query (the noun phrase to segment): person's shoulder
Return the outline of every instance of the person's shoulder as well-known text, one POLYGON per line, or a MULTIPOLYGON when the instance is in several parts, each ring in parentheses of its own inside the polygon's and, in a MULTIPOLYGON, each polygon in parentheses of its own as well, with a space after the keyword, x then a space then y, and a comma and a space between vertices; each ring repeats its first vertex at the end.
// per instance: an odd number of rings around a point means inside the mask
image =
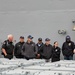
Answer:
POLYGON ((36 43, 36 46, 38 46, 38 43, 36 43))
POLYGON ((48 46, 53 47, 51 44, 48 46))
POLYGON ((46 47, 46 44, 43 44, 42 48, 46 47))
POLYGON ((8 42, 8 40, 3 41, 6 42, 8 42))
POLYGON ((44 45, 46 44, 42 43, 42 47, 46 46, 44 45))
POLYGON ((5 44, 9 41, 7 40, 6 40, 2 43, 5 44))
POLYGON ((71 43, 74 43, 72 40, 71 43))
POLYGON ((75 44, 72 40, 71 42, 73 44, 75 44))
POLYGON ((52 46, 53 49, 56 49, 54 48, 56 47, 52 46))
POLYGON ((62 48, 58 47, 59 50, 62 50, 60 49, 62 48))
POLYGON ((44 45, 44 43, 41 44, 44 45))
POLYGON ((30 43, 36 45, 36 43, 34 42, 32 42, 30 43))
POLYGON ((16 45, 20 44, 20 42, 18 42, 14 45, 16 45))
POLYGON ((28 42, 24 42, 23 45, 26 45, 27 43, 28 42))

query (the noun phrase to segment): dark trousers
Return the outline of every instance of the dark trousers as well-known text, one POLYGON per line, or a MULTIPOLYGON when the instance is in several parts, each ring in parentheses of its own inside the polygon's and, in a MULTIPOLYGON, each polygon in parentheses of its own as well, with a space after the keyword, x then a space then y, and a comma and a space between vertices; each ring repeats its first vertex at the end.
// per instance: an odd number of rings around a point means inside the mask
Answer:
POLYGON ((51 61, 52 62, 60 61, 60 58, 52 58, 51 61))
POLYGON ((64 56, 64 60, 73 60, 73 56, 64 56))

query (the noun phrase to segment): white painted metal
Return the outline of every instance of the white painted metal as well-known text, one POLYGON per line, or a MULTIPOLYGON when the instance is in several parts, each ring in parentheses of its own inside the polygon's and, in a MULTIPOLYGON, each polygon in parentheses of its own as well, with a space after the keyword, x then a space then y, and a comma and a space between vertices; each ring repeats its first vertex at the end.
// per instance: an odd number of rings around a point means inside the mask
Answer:
POLYGON ((37 59, 30 60, 28 61, 24 59, 14 59, 10 60, 2 58, 0 60, 0 75, 75 75, 75 61, 70 61, 62 60, 58 62, 50 63, 52 62, 45 62, 45 60, 41 60, 37 59))

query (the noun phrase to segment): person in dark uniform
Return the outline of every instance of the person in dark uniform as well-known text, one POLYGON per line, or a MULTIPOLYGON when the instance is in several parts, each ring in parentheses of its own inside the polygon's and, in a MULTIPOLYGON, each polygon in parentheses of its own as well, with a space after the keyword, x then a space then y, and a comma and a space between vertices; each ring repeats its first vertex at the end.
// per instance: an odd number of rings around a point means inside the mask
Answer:
POLYGON ((58 46, 58 42, 56 41, 55 40, 54 45, 52 51, 52 62, 59 61, 60 61, 60 54, 61 52, 59 47, 58 46))
POLYGON ((62 48, 62 52, 65 60, 73 60, 73 56, 75 48, 74 42, 72 42, 70 36, 68 36, 70 35, 66 36, 66 41, 63 43, 62 48))
POLYGON ((44 60, 45 58, 47 61, 51 58, 52 54, 52 45, 50 43, 50 39, 48 38, 45 39, 45 45, 44 43, 43 49, 41 54, 44 60))
POLYGON ((22 48, 22 55, 23 55, 26 60, 27 58, 27 60, 36 58, 37 51, 37 47, 35 43, 32 41, 33 38, 30 34, 27 38, 27 42, 25 43, 24 44, 22 48))
POLYGON ((3 45, 2 46, 2 53, 4 56, 4 58, 12 59, 13 58, 14 50, 13 37, 14 36, 10 34, 9 36, 8 34, 8 39, 4 41, 3 45))
POLYGON ((42 41, 42 38, 38 38, 38 43, 36 45, 38 49, 37 55, 37 59, 41 59, 40 58, 42 59, 41 52, 43 48, 44 44, 42 41))
POLYGON ((17 43, 16 44, 14 50, 14 54, 16 58, 23 58, 23 55, 21 53, 22 47, 25 42, 24 41, 24 37, 22 36, 20 36, 20 41, 17 43))

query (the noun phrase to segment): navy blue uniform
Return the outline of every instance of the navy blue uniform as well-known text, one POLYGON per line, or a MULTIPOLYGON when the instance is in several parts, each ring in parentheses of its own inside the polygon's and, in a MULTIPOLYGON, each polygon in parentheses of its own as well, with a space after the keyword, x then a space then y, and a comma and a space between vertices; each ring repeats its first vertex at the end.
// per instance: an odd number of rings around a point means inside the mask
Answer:
POLYGON ((23 58, 23 56, 21 52, 22 48, 22 47, 25 42, 18 42, 15 46, 14 50, 14 54, 16 58, 23 58))
POLYGON ((75 49, 74 42, 70 41, 71 42, 64 42, 62 47, 62 51, 64 56, 73 56, 74 52, 73 54, 74 47, 75 49))
POLYGON ((52 62, 59 61, 60 61, 60 54, 61 52, 59 47, 56 47, 56 49, 53 45, 52 54, 52 62))
POLYGON ((4 48, 7 54, 7 55, 6 57, 3 52, 2 54, 3 54, 5 58, 12 59, 13 58, 14 46, 13 42, 11 42, 8 40, 4 41, 4 42, 2 46, 3 50, 4 48))

